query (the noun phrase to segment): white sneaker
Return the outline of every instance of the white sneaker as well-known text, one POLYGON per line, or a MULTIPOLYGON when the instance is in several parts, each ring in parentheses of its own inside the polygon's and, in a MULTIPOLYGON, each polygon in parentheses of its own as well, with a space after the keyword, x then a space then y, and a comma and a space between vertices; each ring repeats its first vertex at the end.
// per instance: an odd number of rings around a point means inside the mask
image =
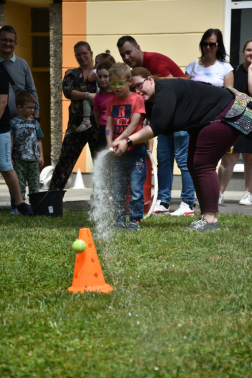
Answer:
POLYGON ((239 202, 240 205, 252 205, 252 194, 250 192, 246 191, 245 191, 243 196, 239 202))
POLYGON ((188 215, 193 216, 194 214, 194 210, 189 207, 188 204, 187 204, 182 201, 179 208, 177 210, 170 214, 173 216, 179 216, 188 215))
POLYGON ((218 203, 220 205, 224 204, 224 192, 223 194, 220 192, 218 203))
POLYGON ((161 200, 157 200, 157 201, 154 208, 153 214, 157 214, 155 215, 162 214, 169 214, 170 212, 170 207, 166 208, 162 205, 161 204, 161 200))

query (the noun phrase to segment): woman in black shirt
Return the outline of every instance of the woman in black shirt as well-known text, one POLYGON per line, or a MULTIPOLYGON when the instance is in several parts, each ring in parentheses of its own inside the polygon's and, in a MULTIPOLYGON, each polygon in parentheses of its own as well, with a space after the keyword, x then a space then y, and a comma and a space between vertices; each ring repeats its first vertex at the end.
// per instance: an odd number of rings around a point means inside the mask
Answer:
MULTIPOLYGON (((220 193, 219 204, 224 204, 224 192, 232 176, 234 167, 237 163, 241 152, 244 164, 245 192, 239 203, 242 205, 252 205, 252 142, 241 135, 235 144, 233 149, 233 153, 229 154, 227 153, 223 156, 218 173, 220 185, 220 193)), ((234 88, 252 97, 252 39, 248 39, 245 43, 242 51, 244 59, 244 63, 234 68, 234 88)))
POLYGON ((190 136, 188 155, 188 168, 192 178, 201 209, 202 219, 193 223, 190 227, 202 231, 221 228, 217 219, 219 191, 219 183, 216 168, 218 162, 227 150, 235 143, 241 132, 252 137, 252 115, 252 109, 245 112, 251 106, 250 99, 236 91, 226 88, 216 87, 205 83, 173 78, 164 79, 151 76, 148 70, 140 67, 133 70, 133 89, 151 104, 151 124, 125 140, 113 143, 115 157, 124 153, 128 145, 146 141, 161 133, 168 134, 182 130, 187 130, 190 136), (225 122, 222 121, 225 116, 225 122))

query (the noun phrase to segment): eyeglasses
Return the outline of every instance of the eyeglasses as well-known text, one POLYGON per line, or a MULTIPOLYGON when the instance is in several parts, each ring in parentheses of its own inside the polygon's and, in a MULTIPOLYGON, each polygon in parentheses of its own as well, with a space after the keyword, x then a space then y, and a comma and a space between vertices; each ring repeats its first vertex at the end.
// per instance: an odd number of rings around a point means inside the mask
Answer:
POLYGON ((17 41, 9 39, 1 38, 0 41, 4 43, 8 43, 9 41, 9 44, 13 44, 17 41))
POLYGON ((31 107, 23 106, 25 108, 29 110, 30 111, 35 110, 35 107, 31 107))
POLYGON ((137 90, 141 90, 143 86, 144 82, 149 78, 144 79, 141 83, 135 84, 137 85, 133 88, 132 89, 133 91, 137 90))
POLYGON ((109 82, 109 85, 112 87, 118 87, 116 86, 120 87, 123 87, 126 83, 127 82, 128 82, 129 79, 125 80, 127 81, 122 82, 109 82))
POLYGON ((202 42, 202 46, 205 47, 209 46, 211 50, 212 49, 214 48, 219 44, 214 42, 207 43, 209 42, 202 42))

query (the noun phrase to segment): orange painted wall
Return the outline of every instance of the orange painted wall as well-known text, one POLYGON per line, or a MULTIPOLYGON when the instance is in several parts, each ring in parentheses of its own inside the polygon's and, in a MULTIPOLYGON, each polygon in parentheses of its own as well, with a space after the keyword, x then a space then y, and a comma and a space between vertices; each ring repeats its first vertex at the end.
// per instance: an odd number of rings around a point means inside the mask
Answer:
MULTIPOLYGON (((86 0, 63 0, 62 7, 62 63, 63 77, 65 71, 70 68, 75 68, 78 66, 74 55, 73 47, 77 42, 81 40, 86 41, 86 0)), ((67 127, 68 119, 68 108, 71 102, 63 96, 62 107, 63 112, 62 117, 62 126, 63 138, 67 127)), ((77 169, 80 168, 82 172, 86 172, 86 146, 82 152, 74 168, 73 172, 77 172, 77 169)))

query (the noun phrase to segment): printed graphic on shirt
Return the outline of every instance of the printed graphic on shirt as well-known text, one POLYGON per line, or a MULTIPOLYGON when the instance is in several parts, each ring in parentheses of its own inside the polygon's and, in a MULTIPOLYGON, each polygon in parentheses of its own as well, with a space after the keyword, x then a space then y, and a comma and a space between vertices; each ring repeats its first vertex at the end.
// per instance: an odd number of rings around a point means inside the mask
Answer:
POLYGON ((43 134, 37 121, 33 119, 34 120, 24 120, 20 118, 16 117, 11 122, 11 134, 14 135, 13 152, 13 159, 17 159, 29 161, 37 161, 40 155, 38 141, 37 139, 43 137, 43 134))
POLYGON ((129 124, 130 123, 132 108, 132 104, 126 104, 122 105, 113 105, 112 112, 113 122, 114 122, 113 126, 114 134, 114 139, 116 139, 119 135, 123 133, 123 132, 129 124))

